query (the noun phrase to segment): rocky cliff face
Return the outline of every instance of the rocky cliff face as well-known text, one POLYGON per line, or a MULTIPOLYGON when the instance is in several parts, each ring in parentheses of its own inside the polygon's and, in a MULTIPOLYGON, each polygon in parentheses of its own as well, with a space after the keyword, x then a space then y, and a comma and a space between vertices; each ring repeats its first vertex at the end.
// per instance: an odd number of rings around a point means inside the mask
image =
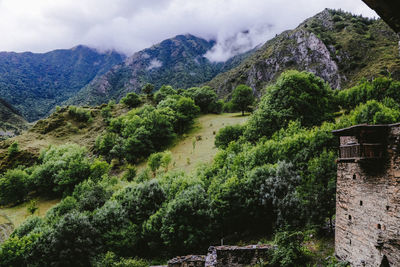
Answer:
POLYGON ((355 84, 363 77, 369 78, 390 73, 399 77, 400 68, 398 55, 390 53, 398 46, 395 33, 379 20, 373 20, 338 11, 326 9, 322 12, 300 24, 296 29, 284 32, 265 44, 249 58, 245 60, 237 67, 225 73, 219 75, 207 84, 215 88, 220 96, 229 96, 233 89, 239 84, 246 84, 252 87, 255 93, 260 96, 264 87, 274 82, 281 73, 290 69, 310 71, 328 82, 332 88, 339 89, 355 84))

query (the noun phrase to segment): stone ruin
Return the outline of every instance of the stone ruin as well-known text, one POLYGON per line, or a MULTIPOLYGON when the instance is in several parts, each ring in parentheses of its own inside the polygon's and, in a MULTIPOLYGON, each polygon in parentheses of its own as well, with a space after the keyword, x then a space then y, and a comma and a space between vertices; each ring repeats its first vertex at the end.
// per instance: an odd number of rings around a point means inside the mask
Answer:
POLYGON ((205 257, 207 256, 201 255, 189 255, 187 256, 179 256, 168 261, 168 267, 204 267, 205 265, 205 257))
POLYGON ((353 266, 400 266, 400 123, 391 125, 359 125, 335 131, 334 134, 340 137, 340 151, 337 165, 336 223, 335 234, 335 254, 340 260, 349 262, 353 266))
POLYGON ((264 262, 268 260, 269 252, 272 246, 268 245, 252 245, 248 246, 241 247, 237 246, 213 246, 209 247, 207 256, 203 255, 193 255, 178 257, 171 259, 168 263, 168 267, 239 267, 252 266, 258 263, 264 262))

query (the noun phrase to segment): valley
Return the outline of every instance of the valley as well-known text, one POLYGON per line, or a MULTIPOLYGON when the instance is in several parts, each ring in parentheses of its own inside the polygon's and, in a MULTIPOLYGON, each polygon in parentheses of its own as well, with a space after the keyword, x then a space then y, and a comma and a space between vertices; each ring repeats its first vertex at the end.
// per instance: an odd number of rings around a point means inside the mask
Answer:
MULTIPOLYGON (((397 163, 398 123, 400 119, 400 60, 398 52, 398 35, 381 19, 369 18, 336 9, 325 9, 293 29, 285 31, 262 44, 236 54, 225 62, 212 62, 207 55, 221 44, 212 38, 204 39, 191 34, 177 35, 127 56, 112 50, 102 51, 84 46, 42 53, 0 52, 0 266, 147 266, 165 264, 174 257, 182 266, 193 257, 203 267, 207 257, 222 261, 242 262, 236 266, 276 267, 309 266, 353 266, 364 255, 352 255, 351 262, 346 262, 348 251, 353 250, 351 231, 356 235, 362 221, 372 228, 371 249, 376 257, 367 260, 395 264, 396 255, 390 255, 399 241, 390 227, 397 224, 398 200, 396 195, 397 163), (369 190, 383 199, 381 192, 390 191, 391 200, 378 216, 372 216, 377 223, 371 226, 357 213, 364 208, 373 213, 373 197, 357 192, 357 200, 349 197, 355 187, 369 190), (343 203, 354 209, 350 215, 343 203), (344 237, 335 241, 335 231, 344 237)), ((251 30, 239 33, 242 38, 250 38, 251 30)), ((223 266, 237 265, 225 262, 223 266)))

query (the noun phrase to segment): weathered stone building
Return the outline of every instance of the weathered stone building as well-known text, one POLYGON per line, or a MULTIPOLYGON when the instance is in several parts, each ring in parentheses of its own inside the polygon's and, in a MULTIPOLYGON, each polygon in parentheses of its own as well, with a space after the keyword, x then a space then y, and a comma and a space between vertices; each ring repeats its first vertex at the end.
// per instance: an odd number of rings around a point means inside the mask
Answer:
POLYGON ((393 125, 359 125, 333 132, 340 137, 340 155, 338 161, 337 184, 335 251, 338 258, 348 262, 353 266, 400 266, 400 124, 393 125))

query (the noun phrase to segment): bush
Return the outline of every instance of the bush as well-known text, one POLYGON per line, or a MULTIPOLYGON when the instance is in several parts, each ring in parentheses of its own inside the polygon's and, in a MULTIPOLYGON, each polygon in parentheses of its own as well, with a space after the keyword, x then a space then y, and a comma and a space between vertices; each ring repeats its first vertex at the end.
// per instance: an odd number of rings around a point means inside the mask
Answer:
POLYGON ((213 112, 214 107, 215 103, 217 100, 217 95, 214 90, 207 86, 203 86, 205 87, 196 87, 190 88, 185 91, 184 90, 183 96, 189 97, 193 99, 196 105, 200 107, 200 111, 205 114, 208 113, 213 112))
POLYGON ((371 100, 365 104, 361 104, 354 110, 350 113, 351 120, 355 124, 360 124, 364 123, 371 124, 388 124, 395 123, 400 121, 400 112, 398 109, 390 108, 379 102, 375 100, 371 100))
POLYGON ((170 86, 163 85, 157 92, 154 96, 155 102, 157 104, 164 100, 169 96, 176 95, 177 93, 177 91, 175 90, 170 86))
POLYGON ((0 175, 0 204, 3 205, 14 203, 19 203, 23 201, 29 191, 28 185, 29 183, 29 175, 23 170, 17 169, 12 170, 8 170, 5 174, 0 175))
POLYGON ((210 227, 211 219, 209 207, 209 201, 205 190, 199 185, 195 185, 184 190, 171 201, 167 205, 162 219, 161 236, 164 241, 164 243, 171 252, 182 252, 186 253, 198 250, 207 244, 210 239, 210 227))
POLYGON ((9 146, 8 151, 8 158, 13 158, 18 154, 20 150, 19 149, 19 145, 17 141, 14 142, 9 146))
POLYGON ((106 201, 110 198, 112 194, 111 190, 107 189, 107 184, 103 182, 104 183, 95 182, 91 179, 84 181, 75 187, 75 189, 73 193, 73 197, 77 200, 77 206, 80 211, 92 211, 99 207, 103 206, 106 201))
POLYGON ((137 170, 136 166, 132 165, 128 165, 126 169, 126 171, 123 175, 123 180, 125 180, 129 182, 133 181, 137 174, 137 170))
POLYGON ((239 139, 242 135, 244 131, 244 127, 240 125, 235 125, 231 126, 227 126, 221 129, 217 134, 215 138, 215 146, 222 149, 226 148, 229 144, 230 142, 239 140, 239 139))
POLYGON ((77 212, 73 212, 65 215, 51 228, 45 228, 42 234, 36 242, 31 255, 30 264, 40 266, 90 266, 90 262, 91 258, 98 254, 98 246, 99 248, 98 238, 99 234, 90 221, 88 216, 77 212))
POLYGON ((122 98, 120 102, 125 105, 131 108, 135 108, 138 107, 141 103, 141 101, 139 97, 136 93, 132 92, 130 93, 129 93, 124 97, 122 98))
POLYGON ((32 263, 29 259, 29 256, 35 245, 37 240, 40 236, 40 234, 32 234, 20 237, 16 236, 8 238, 0 247, 0 260, 1 258, 0 265, 1 267, 18 266, 27 266, 32 263))
POLYGON ((277 245, 277 249, 273 249, 271 262, 272 266, 280 266, 284 267, 299 266, 305 266, 307 261, 307 257, 302 246, 302 242, 304 241, 304 237, 303 233, 299 232, 293 232, 283 231, 285 232, 280 232, 275 235, 275 244, 277 245))
POLYGON ((73 106, 69 106, 68 112, 70 116, 76 119, 77 121, 82 122, 87 122, 92 118, 91 115, 90 111, 84 109, 79 107, 73 106))
POLYGON ((86 156, 87 152, 85 148, 75 144, 69 144, 56 147, 51 147, 43 151, 42 152, 39 159, 42 163, 35 167, 32 174, 32 178, 38 191, 42 194, 46 195, 50 195, 54 194, 59 195, 72 193, 75 185, 90 177, 91 173, 91 164, 86 156))
POLYGON ((275 84, 267 88, 267 91, 260 103, 258 108, 250 118, 245 133, 247 140, 255 141, 264 136, 269 137, 278 130, 286 126, 292 120, 296 120, 300 121, 301 125, 308 127, 321 124, 324 121, 332 119, 335 109, 333 93, 328 84, 318 77, 311 73, 294 71, 286 71, 280 76, 275 84))

